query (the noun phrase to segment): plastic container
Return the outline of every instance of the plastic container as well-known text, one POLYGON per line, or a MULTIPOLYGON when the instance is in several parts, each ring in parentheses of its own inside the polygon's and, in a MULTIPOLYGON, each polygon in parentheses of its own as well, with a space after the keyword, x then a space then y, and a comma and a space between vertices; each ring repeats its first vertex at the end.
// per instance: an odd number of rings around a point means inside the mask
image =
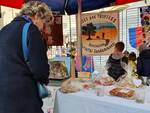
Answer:
POLYGON ((99 96, 104 96, 105 91, 104 90, 104 86, 99 86, 101 85, 97 86, 96 85, 95 91, 96 89, 96 95, 99 96))
POLYGON ((137 88, 136 91, 136 102, 139 103, 144 103, 145 101, 145 88, 137 88))

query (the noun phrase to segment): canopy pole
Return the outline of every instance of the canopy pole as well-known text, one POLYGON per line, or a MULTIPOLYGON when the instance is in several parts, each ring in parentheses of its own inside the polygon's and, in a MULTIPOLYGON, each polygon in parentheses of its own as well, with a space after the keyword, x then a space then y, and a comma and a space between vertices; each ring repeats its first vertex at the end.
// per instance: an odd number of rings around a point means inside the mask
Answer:
POLYGON ((77 52, 79 58, 80 56, 79 60, 81 60, 79 62, 81 63, 80 67, 80 71, 82 71, 82 44, 81 31, 81 19, 82 5, 82 0, 77 0, 78 4, 78 8, 77 19, 76 17, 77 21, 77 43, 78 41, 77 46, 77 52))
MULTIPOLYGON (((77 0, 78 4, 78 13, 76 15, 76 24, 77 28, 76 26, 77 30, 77 54, 79 58, 79 62, 81 63, 79 66, 79 68, 80 70, 78 71, 82 71, 82 46, 81 35, 81 11, 82 13, 81 2, 83 0, 77 0)), ((71 74, 71 78, 74 79, 75 77, 75 62, 73 58, 71 62, 72 62, 71 65, 72 63, 71 68, 71 72, 72 70, 71 74)))
POLYGON ((69 43, 70 45, 70 49, 72 47, 71 42, 72 44, 72 38, 71 25, 71 18, 69 14, 69 24, 70 34, 69 32, 70 36, 69 43))

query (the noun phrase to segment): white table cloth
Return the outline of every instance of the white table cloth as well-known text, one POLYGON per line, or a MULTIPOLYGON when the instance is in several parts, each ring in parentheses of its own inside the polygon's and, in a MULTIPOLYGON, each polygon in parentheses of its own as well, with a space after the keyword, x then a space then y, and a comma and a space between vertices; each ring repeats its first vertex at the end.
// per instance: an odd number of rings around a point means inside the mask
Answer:
POLYGON ((75 93, 71 93, 65 94, 61 92, 58 90, 56 94, 54 109, 54 113, 150 113, 150 103, 146 103, 142 104, 136 103, 135 100, 131 100, 125 99, 119 97, 109 96, 105 96, 107 95, 100 97, 101 96, 96 96, 95 93, 84 92, 82 91, 75 93))

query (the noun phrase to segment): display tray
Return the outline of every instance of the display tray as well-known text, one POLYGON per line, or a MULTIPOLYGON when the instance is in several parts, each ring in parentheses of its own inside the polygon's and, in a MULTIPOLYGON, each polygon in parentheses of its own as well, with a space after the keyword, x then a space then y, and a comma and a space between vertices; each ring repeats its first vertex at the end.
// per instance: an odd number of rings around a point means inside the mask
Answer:
POLYGON ((128 99, 135 99, 135 91, 131 89, 127 88, 123 88, 118 87, 114 88, 109 91, 109 95, 114 96, 115 96, 128 99))

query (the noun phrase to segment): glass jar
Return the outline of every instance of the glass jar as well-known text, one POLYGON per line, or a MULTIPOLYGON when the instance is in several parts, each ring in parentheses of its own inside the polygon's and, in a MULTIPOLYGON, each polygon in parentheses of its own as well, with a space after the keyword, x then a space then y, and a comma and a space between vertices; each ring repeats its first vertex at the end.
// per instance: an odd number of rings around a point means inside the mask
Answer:
POLYGON ((143 88, 136 88, 135 93, 136 91, 136 102, 139 103, 144 103, 145 99, 145 87, 141 87, 143 88))

